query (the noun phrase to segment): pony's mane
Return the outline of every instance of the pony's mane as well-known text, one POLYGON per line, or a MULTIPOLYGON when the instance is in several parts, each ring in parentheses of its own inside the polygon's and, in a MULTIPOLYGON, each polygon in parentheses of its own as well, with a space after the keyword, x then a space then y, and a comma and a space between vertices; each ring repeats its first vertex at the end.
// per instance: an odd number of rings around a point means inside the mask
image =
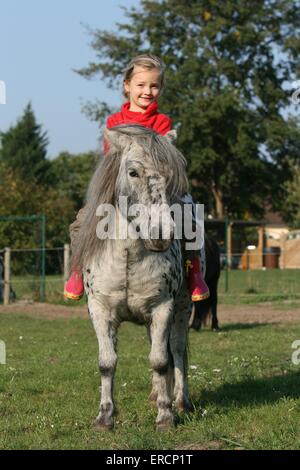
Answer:
POLYGON ((188 184, 186 173, 186 161, 184 157, 176 147, 169 142, 166 138, 161 136, 152 130, 138 125, 122 125, 110 129, 108 133, 116 133, 116 141, 109 138, 109 149, 107 154, 101 157, 98 165, 91 179, 86 196, 86 205, 84 209, 84 216, 73 249, 71 261, 71 269, 78 269, 84 267, 103 247, 105 241, 96 237, 96 228, 100 218, 96 216, 96 211, 99 205, 104 204, 115 205, 115 197, 116 183, 119 171, 123 151, 127 145, 134 141, 140 146, 148 157, 151 157, 155 167, 166 179, 166 190, 172 202, 177 199, 187 192, 188 184))

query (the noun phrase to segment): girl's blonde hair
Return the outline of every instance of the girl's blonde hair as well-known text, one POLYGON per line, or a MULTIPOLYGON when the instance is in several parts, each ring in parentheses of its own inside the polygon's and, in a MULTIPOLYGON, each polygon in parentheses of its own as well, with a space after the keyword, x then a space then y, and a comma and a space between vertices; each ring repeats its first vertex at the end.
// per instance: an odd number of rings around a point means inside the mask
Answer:
MULTIPOLYGON (((137 56, 132 59, 128 65, 123 71, 123 83, 126 81, 130 81, 134 73, 135 66, 139 66, 149 70, 156 69, 160 72, 160 84, 161 85, 160 89, 162 89, 164 84, 164 79, 165 65, 162 60, 158 57, 154 55, 150 54, 143 54, 137 56)), ((125 87, 123 85, 123 95, 127 98, 129 98, 129 93, 125 91, 125 87)))

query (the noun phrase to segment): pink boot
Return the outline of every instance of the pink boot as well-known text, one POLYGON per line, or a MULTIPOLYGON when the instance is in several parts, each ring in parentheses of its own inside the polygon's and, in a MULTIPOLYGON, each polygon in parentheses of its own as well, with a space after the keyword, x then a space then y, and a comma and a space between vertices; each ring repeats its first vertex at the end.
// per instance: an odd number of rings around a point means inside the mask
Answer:
POLYGON ((80 300, 82 297, 84 293, 84 289, 83 278, 82 273, 78 271, 73 271, 70 277, 65 286, 64 295, 66 299, 76 300, 80 300))
POLYGON ((187 259, 186 264, 186 268, 188 279, 188 283, 193 302, 199 301, 207 299, 210 295, 209 289, 205 281, 202 276, 200 261, 200 256, 196 256, 191 260, 187 259))

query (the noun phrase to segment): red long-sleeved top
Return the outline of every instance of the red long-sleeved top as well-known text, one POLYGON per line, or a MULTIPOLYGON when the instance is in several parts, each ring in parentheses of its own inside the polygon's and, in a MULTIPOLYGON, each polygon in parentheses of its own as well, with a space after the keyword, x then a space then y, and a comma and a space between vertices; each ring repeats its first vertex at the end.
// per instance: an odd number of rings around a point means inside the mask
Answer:
POLYGON ((136 124, 150 128, 162 135, 165 135, 172 127, 172 121, 167 115, 160 113, 158 109, 158 105, 156 101, 153 101, 148 107, 144 113, 138 112, 130 111, 130 102, 124 103, 121 108, 121 111, 116 113, 112 115, 107 118, 107 125, 106 123, 108 129, 118 125, 127 124, 136 124))
MULTIPOLYGON (((109 129, 118 125, 135 124, 150 128, 162 135, 164 135, 172 129, 172 120, 167 115, 160 113, 158 109, 158 105, 156 101, 152 102, 145 112, 146 113, 130 111, 130 102, 124 103, 121 108, 121 111, 113 114, 107 118, 106 127, 109 129)), ((108 150, 108 145, 104 140, 104 153, 106 154, 108 150)))

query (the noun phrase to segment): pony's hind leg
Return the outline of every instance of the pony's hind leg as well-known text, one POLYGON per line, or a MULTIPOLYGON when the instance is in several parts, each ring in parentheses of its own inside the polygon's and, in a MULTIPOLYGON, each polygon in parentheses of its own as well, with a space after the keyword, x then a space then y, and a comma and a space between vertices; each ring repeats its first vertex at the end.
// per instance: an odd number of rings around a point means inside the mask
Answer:
POLYGON ((89 305, 90 313, 96 333, 99 345, 99 368, 101 376, 101 392, 100 411, 94 423, 96 428, 99 429, 109 430, 113 428, 114 423, 113 419, 114 411, 113 393, 114 375, 117 361, 116 346, 116 328, 111 318, 110 312, 104 310, 94 302, 92 306, 89 305))

